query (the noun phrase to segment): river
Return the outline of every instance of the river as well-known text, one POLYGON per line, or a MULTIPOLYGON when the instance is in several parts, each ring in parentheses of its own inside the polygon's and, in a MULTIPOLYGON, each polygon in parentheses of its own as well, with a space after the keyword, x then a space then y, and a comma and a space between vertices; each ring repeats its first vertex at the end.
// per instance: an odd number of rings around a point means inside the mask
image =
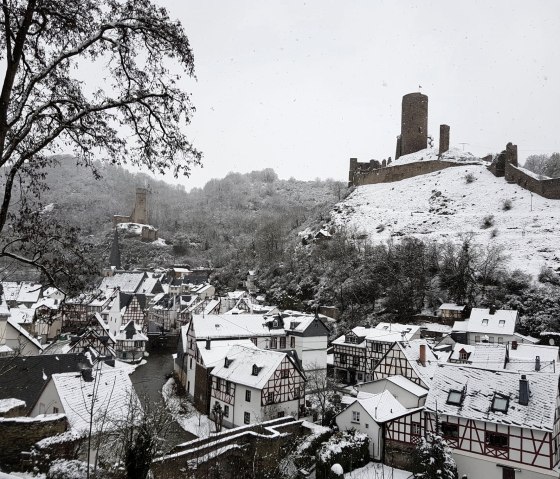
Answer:
MULTIPOLYGON (((138 367, 130 376, 136 392, 144 407, 149 400, 151 406, 163 401, 161 390, 167 379, 173 370, 173 359, 170 351, 160 350, 152 350, 147 360, 147 363, 138 367)), ((177 422, 173 421, 165 437, 165 450, 169 450, 176 445, 196 438, 196 436, 182 429, 177 422)))

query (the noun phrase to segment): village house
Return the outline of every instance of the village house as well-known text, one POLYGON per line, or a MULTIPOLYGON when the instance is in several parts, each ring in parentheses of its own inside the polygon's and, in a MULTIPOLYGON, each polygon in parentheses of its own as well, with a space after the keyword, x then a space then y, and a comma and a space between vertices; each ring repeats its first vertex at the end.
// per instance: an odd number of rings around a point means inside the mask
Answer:
POLYGON ((410 341, 396 342, 390 347, 374 368, 372 372, 373 379, 381 379, 390 377, 400 375, 425 388, 429 389, 431 385, 431 381, 439 360, 433 353, 425 339, 416 339, 410 341))
POLYGON ((442 303, 438 309, 438 315, 442 323, 452 325, 454 321, 464 320, 467 317, 468 309, 465 305, 458 305, 454 303, 442 303))
POLYGON ((464 344, 475 344, 481 342, 487 342, 491 344, 501 344, 510 343, 514 341, 521 343, 531 342, 535 343, 539 341, 519 334, 515 332, 518 314, 516 310, 497 310, 494 308, 487 309, 479 308, 473 308, 468 319, 461 321, 456 321, 453 326, 451 336, 454 341, 464 344))
POLYGON ((376 461, 386 461, 386 449, 385 444, 387 436, 391 441, 396 434, 401 433, 400 442, 407 442, 413 447, 411 436, 420 436, 421 432, 420 426, 422 406, 408 409, 401 404, 387 389, 379 393, 373 394, 359 391, 357 398, 347 398, 348 406, 336 416, 335 421, 340 430, 354 429, 367 435, 369 439, 369 453, 371 458, 376 461), (396 420, 400 420, 404 424, 408 425, 407 430, 403 427, 401 432, 398 427, 394 430, 386 426, 390 423, 393 427, 401 424, 396 420))
POLYGON ((420 338, 420 327, 416 325, 410 325, 379 323, 375 328, 363 327, 356 327, 351 331, 339 337, 332 342, 334 357, 333 365, 335 376, 338 380, 348 384, 373 380, 373 371, 377 364, 396 341, 407 341, 420 338))
POLYGON ((118 289, 120 292, 132 294, 137 292, 146 278, 149 278, 145 272, 118 272, 112 276, 104 277, 101 282, 98 289, 102 290, 111 290, 118 289))
POLYGON ((559 384, 560 374, 508 371, 496 371, 468 366, 445 364, 437 367, 425 406, 424 417, 426 432, 436 432, 436 424, 452 449, 460 477, 496 479, 511 479, 529 477, 533 479, 557 478, 560 455, 558 440, 560 429, 559 405, 559 384))
POLYGON ((34 356, 40 354, 43 350, 43 345, 25 329, 22 325, 15 321, 10 312, 18 308, 9 309, 4 302, 0 306, 0 347, 2 347, 2 354, 5 356, 17 355, 22 356, 34 356))
POLYGON ((129 362, 133 362, 141 360, 144 356, 148 340, 147 336, 143 334, 140 326, 136 324, 134 320, 130 320, 126 325, 121 327, 119 334, 115 338, 115 348, 117 359, 129 362))
POLYGON ((358 392, 363 392, 373 394, 378 394, 386 390, 390 392, 404 407, 409 409, 423 406, 429 390, 421 386, 409 379, 401 375, 395 375, 386 378, 368 382, 360 383, 353 387, 358 392))
POLYGON ((38 301, 41 296, 42 288, 42 284, 22 281, 24 282, 3 282, 1 283, 4 300, 9 307, 13 308, 23 306, 30 309, 32 305, 38 301))
POLYGON ((223 424, 232 427, 261 422, 270 419, 286 416, 299 417, 305 406, 305 376, 296 363, 289 354, 236 345, 231 347, 222 363, 214 368, 211 373, 211 409, 219 405, 223 413, 223 424))

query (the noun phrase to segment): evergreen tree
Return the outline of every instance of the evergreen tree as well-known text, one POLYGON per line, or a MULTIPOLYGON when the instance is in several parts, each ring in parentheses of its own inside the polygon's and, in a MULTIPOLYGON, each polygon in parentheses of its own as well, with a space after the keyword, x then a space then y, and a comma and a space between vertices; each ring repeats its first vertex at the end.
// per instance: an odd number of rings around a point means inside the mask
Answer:
POLYGON ((457 468, 450 449, 446 441, 438 434, 428 433, 427 438, 422 438, 416 449, 416 460, 417 470, 416 477, 424 479, 458 479, 457 468))

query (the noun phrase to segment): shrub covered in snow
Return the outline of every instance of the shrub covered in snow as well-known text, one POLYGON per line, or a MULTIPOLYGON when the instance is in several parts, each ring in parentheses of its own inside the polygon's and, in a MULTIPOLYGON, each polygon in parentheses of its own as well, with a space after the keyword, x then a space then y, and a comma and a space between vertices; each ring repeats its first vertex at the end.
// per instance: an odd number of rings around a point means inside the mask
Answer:
POLYGON ((416 473, 416 477, 424 479, 457 479, 458 475, 457 468, 450 449, 446 441, 440 436, 432 433, 428 433, 427 438, 421 438, 421 441, 417 444, 415 463, 417 467, 416 473))
MULTIPOLYGON (((46 479, 82 479, 87 477, 87 463, 79 460, 68 460, 58 459, 53 461, 46 475, 46 479)), ((109 477, 107 473, 99 468, 95 472, 90 469, 90 477, 97 479, 105 479, 109 477)))
POLYGON ((369 439, 367 435, 353 430, 336 432, 330 439, 321 446, 317 453, 317 478, 324 478, 328 477, 330 470, 333 465, 338 463, 344 470, 349 472, 356 468, 361 467, 369 462, 369 439))

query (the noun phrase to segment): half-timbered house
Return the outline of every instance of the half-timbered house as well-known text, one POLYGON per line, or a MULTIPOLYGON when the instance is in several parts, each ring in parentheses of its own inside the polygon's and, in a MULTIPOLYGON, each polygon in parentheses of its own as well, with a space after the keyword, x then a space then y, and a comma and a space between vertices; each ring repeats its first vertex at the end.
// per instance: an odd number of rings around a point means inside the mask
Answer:
POLYGON ((463 473, 469 477, 483 477, 489 479, 512 479, 529 477, 533 479, 558 478, 560 419, 559 384, 560 374, 538 373, 526 373, 514 371, 495 371, 468 366, 445 364, 437 367, 426 403, 424 414, 424 427, 427 432, 439 430, 452 449, 460 477, 463 473))
POLYGON ((392 376, 401 375, 415 383, 427 389, 430 388, 431 382, 438 360, 424 339, 417 339, 412 341, 402 342, 395 342, 377 364, 373 370, 372 374, 374 379, 382 379, 392 376))
MULTIPOLYGON (((392 422, 396 425, 399 418, 403 424, 420 421, 420 415, 423 407, 419 407, 408 409, 397 400, 390 391, 386 390, 376 394, 360 392, 356 398, 347 399, 348 406, 336 416, 335 421, 340 430, 354 429, 369 436, 369 452, 372 459, 380 461, 385 461, 385 449, 386 423, 392 422), (407 422, 406 417, 410 418, 407 422)), ((410 440, 410 429, 407 433, 403 427, 401 441, 410 440), (408 433, 408 438, 403 436, 408 433)), ((391 431, 390 438, 397 437, 398 427, 391 431)))
POLYGON ((146 346, 148 341, 148 337, 142 333, 140 326, 136 324, 134 320, 130 320, 126 325, 122 327, 120 332, 115 338, 117 358, 124 361, 134 362, 142 359, 146 350, 146 346))
POLYGON ((223 412, 223 424, 232 427, 261 422, 270 419, 288 415, 298 418, 305 407, 305 376, 294 360, 288 354, 244 346, 232 346, 222 363, 214 368, 211 373, 211 408, 219 404, 223 412))
POLYGON ((420 326, 384 323, 379 323, 375 328, 363 327, 357 327, 333 341, 334 367, 335 375, 338 380, 351 384, 374 379, 373 371, 376 366, 395 342, 416 339, 420 337, 420 326))

